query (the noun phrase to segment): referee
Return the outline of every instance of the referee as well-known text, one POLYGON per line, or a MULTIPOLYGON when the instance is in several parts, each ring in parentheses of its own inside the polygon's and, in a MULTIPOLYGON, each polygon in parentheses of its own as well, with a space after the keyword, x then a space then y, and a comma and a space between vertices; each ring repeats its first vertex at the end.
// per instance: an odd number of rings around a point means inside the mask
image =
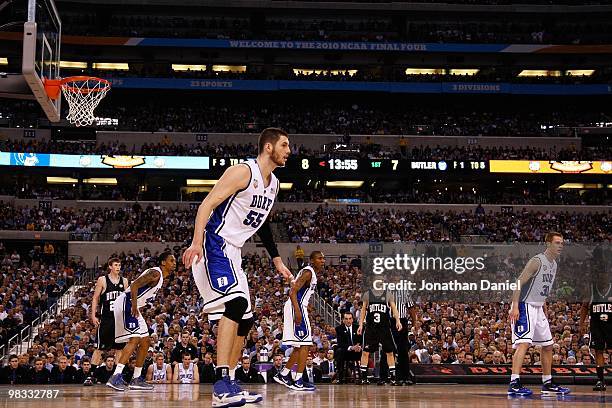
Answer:
MULTIPOLYGON (((394 296, 402 326, 402 330, 398 332, 395 328, 395 324, 391 325, 397 349, 397 357, 396 378, 397 384, 410 385, 414 385, 414 380, 409 367, 409 343, 408 339, 409 329, 409 316, 413 325, 417 320, 417 309, 415 304, 409 291, 405 290, 396 290, 392 292, 394 296)), ((380 363, 380 377, 383 378, 387 377, 388 369, 386 358, 381 358, 380 363)))

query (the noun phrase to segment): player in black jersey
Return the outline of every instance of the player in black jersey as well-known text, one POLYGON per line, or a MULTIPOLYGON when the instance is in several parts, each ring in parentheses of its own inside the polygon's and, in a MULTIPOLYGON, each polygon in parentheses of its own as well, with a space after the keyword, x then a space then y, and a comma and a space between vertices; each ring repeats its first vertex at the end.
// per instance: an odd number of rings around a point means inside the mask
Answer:
MULTIPOLYGON (((369 353, 377 351, 380 344, 386 356, 389 370, 390 381, 392 385, 396 385, 395 374, 395 355, 394 357, 395 345, 391 328, 391 311, 396 322, 396 327, 399 332, 402 328, 398 312, 393 295, 386 291, 376 291, 369 289, 362 298, 363 303, 357 332, 358 336, 363 334, 363 341, 364 347, 361 358, 361 384, 368 384, 367 373, 368 367, 369 353), (365 330, 363 330, 364 319, 366 322, 365 330)), ((382 386, 382 381, 378 383, 382 386)))
POLYGON ((586 318, 587 314, 590 314, 590 347, 595 348, 598 381, 593 389, 595 391, 606 391, 606 386, 604 375, 604 351, 612 349, 612 280, 608 273, 605 272, 605 267, 600 268, 596 279, 591 284, 591 301, 588 303, 583 303, 580 320, 580 331, 582 337, 586 332, 587 325, 586 318))
POLYGON ((97 279, 91 307, 91 319, 95 327, 97 327, 97 348, 92 357, 92 364, 99 365, 102 359, 102 351, 115 350, 115 360, 119 361, 121 350, 125 344, 120 344, 115 342, 115 325, 113 307, 115 299, 129 287, 127 278, 120 276, 121 262, 118 258, 110 258, 108 261, 108 274, 97 279), (100 305, 100 311, 98 316, 98 305, 100 305))

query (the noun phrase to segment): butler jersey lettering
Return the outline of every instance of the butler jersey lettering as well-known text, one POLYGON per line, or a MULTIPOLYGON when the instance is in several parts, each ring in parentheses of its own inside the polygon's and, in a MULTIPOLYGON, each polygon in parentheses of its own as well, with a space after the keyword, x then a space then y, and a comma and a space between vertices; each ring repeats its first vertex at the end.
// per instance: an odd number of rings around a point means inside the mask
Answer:
POLYGON ((99 302, 101 306, 100 316, 104 318, 114 318, 113 307, 114 309, 114 303, 121 293, 125 292, 124 282, 122 277, 119 277, 119 280, 117 284, 113 283, 110 278, 110 275, 105 275, 106 287, 104 292, 100 296, 99 302))
POLYGON ((389 304, 392 299, 391 295, 386 291, 376 293, 372 290, 369 290, 368 295, 368 302, 366 320, 367 327, 374 328, 390 327, 390 308, 389 304))
POLYGON ((551 291, 555 279, 557 267, 556 261, 550 261, 543 252, 533 257, 538 259, 540 264, 536 273, 522 286, 521 291, 520 301, 536 306, 542 306, 545 302, 551 291))
POLYGON ((258 163, 254 160, 248 160, 241 164, 248 166, 250 173, 250 181, 246 188, 235 193, 214 209, 206 227, 206 232, 218 235, 230 244, 240 249, 248 239, 255 234, 269 215, 279 190, 279 182, 275 175, 271 174, 270 184, 266 187, 258 163))
POLYGON ((590 312, 591 322, 599 321, 604 322, 610 322, 612 325, 612 283, 603 284, 594 282, 592 285, 591 303, 590 312), (600 289, 602 287, 605 289, 600 289))

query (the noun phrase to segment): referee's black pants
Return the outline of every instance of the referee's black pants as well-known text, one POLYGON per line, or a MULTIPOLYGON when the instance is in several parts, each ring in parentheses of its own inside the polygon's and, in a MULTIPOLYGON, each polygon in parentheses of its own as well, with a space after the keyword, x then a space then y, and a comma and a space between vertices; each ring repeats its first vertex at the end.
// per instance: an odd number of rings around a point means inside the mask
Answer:
MULTIPOLYGON (((408 340, 408 318, 401 318, 400 321, 402 325, 402 330, 398 332, 395 326, 395 321, 393 318, 391 329, 396 347, 397 356, 396 361, 396 381, 406 381, 411 378, 409 365, 408 340)), ((380 373, 379 375, 381 379, 388 379, 388 366, 385 353, 381 351, 380 358, 380 373)))

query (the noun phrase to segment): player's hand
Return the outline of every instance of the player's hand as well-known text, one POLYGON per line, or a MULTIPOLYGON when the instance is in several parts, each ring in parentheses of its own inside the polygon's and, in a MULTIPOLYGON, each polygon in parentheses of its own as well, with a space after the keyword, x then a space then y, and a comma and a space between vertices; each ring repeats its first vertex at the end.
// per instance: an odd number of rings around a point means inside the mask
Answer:
POLYGON ((94 327, 98 327, 100 323, 98 318, 94 315, 92 315, 91 318, 92 324, 93 322, 94 327))
POLYGON ((353 346, 353 351, 357 352, 361 352, 362 350, 361 345, 358 344, 358 345, 353 346))
POLYGON ((289 269, 285 266, 280 257, 276 257, 272 260, 276 268, 281 275, 282 275, 286 282, 290 282, 293 277, 293 276, 289 269))
POLYGON ((514 324, 518 320, 519 314, 518 307, 511 306, 509 313, 509 318, 511 323, 514 324))
POLYGON ((400 321, 398 320, 396 323, 396 328, 398 332, 402 330, 402 325, 400 321))
POLYGON ((131 308, 131 312, 132 316, 137 317, 140 315, 138 308, 139 307, 135 304, 132 304, 131 308))
POLYGON ((294 322, 296 326, 297 326, 301 325, 303 317, 301 312, 299 311, 298 310, 294 317, 294 322))
POLYGON ((187 269, 191 268, 193 263, 200 261, 203 257, 203 247, 200 245, 195 245, 192 243, 190 247, 185 250, 182 256, 182 260, 185 267, 187 269))
POLYGON ((357 330, 357 335, 362 335, 362 326, 360 325, 357 330))

